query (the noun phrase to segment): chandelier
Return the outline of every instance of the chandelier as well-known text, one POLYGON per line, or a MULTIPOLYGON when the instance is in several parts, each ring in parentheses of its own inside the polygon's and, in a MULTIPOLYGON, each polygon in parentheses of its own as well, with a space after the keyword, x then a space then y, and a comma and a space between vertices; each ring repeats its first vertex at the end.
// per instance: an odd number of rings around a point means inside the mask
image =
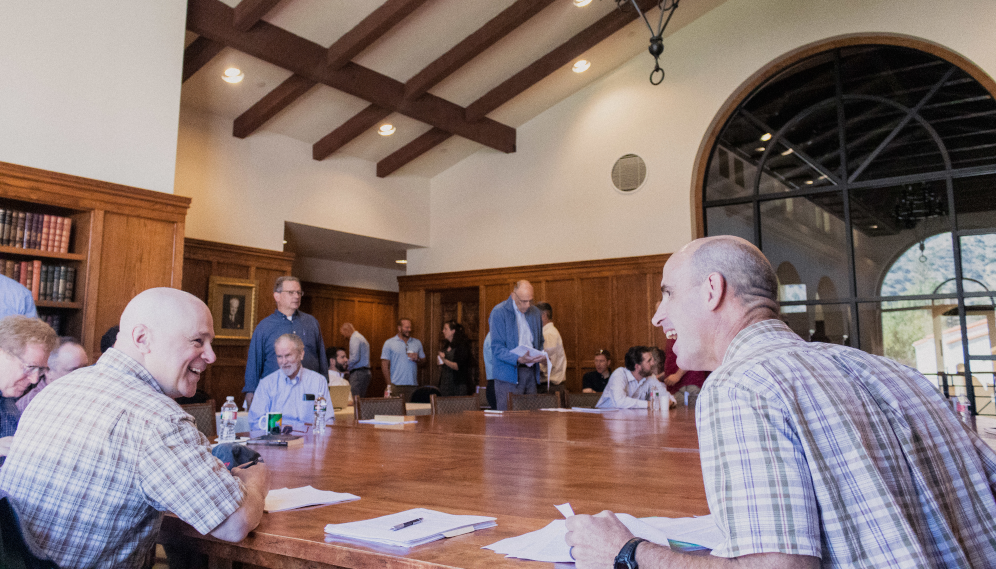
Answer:
POLYGON ((894 208, 894 217, 897 223, 908 230, 914 229, 919 221, 944 215, 946 211, 943 197, 932 190, 926 185, 916 188, 909 184, 901 193, 894 208))
POLYGON ((658 0, 657 5, 660 11, 660 15, 656 31, 640 8, 636 0, 615 0, 621 11, 627 4, 631 4, 643 19, 651 34, 650 43, 648 51, 655 59, 655 67, 650 76, 650 83, 657 86, 663 81, 665 73, 659 64, 659 58, 663 51, 663 33, 678 6, 679 0, 658 0), (655 82, 655 77, 659 71, 659 76, 655 82), (663 18, 667 13, 667 19, 663 18))

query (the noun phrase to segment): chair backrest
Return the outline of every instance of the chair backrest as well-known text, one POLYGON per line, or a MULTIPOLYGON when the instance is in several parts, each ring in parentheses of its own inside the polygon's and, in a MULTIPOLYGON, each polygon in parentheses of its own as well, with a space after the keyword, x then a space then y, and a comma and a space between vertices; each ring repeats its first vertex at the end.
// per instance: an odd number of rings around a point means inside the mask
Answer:
POLYGON ((182 405, 183 410, 194 417, 195 423, 198 429, 210 439, 217 437, 215 415, 215 401, 211 399, 206 402, 182 405))
POLYGON ((342 386, 330 386, 329 389, 330 398, 329 403, 329 407, 333 409, 343 409, 347 407, 349 399, 351 386, 347 385, 342 386))
POLYGON ((550 408, 560 408, 560 392, 553 392, 555 393, 521 395, 512 393, 508 394, 508 410, 512 411, 521 410, 532 410, 550 408))
POLYGON ((594 408, 601 397, 603 393, 572 393, 568 392, 566 395, 567 407, 572 408, 576 407, 583 408, 594 408))
POLYGON ((409 402, 414 403, 430 403, 431 396, 435 395, 442 396, 441 390, 434 386, 421 386, 414 390, 409 398, 409 402))
POLYGON ((48 559, 21 525, 16 509, 8 494, 4 491, 0 491, 0 567, 35 569, 58 569, 57 565, 48 559))
POLYGON ((356 398, 354 401, 354 415, 357 420, 371 420, 377 415, 406 415, 406 407, 404 401, 401 397, 381 398, 356 398))
POLYGON ((430 403, 433 415, 440 414, 453 414, 460 413, 464 411, 476 411, 480 409, 480 404, 477 395, 443 397, 432 395, 430 403))

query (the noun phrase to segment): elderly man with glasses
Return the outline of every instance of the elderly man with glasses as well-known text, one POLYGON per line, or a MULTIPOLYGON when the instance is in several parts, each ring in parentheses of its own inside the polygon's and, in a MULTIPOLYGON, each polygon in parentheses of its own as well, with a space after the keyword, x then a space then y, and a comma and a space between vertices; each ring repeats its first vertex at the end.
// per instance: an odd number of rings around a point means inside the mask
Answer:
POLYGON ((304 347, 303 367, 319 373, 324 377, 328 375, 328 359, 325 352, 325 344, 317 321, 314 317, 299 310, 303 294, 300 279, 292 276, 281 276, 276 279, 273 293, 277 308, 275 312, 261 321, 254 330, 249 348, 245 374, 245 405, 247 409, 251 406, 253 396, 261 378, 275 372, 279 367, 274 349, 275 341, 284 334, 294 334, 302 340, 304 347))
POLYGON ((57 346, 58 338, 52 328, 40 320, 21 315, 12 315, 0 320, 0 396, 0 456, 6 456, 10 439, 15 433, 20 417, 20 413, 16 406, 16 399, 21 396, 33 385, 43 378, 48 370, 47 363, 50 352, 57 346))

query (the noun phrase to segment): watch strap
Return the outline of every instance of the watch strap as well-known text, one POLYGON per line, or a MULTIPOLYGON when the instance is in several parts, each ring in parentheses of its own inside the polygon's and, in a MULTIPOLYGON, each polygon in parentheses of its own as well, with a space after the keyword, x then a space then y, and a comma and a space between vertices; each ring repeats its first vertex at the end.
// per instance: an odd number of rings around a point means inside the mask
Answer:
POLYGON ((624 545, 615 559, 614 565, 614 569, 638 569, 638 565, 635 556, 635 552, 638 545, 647 540, 635 536, 624 545))

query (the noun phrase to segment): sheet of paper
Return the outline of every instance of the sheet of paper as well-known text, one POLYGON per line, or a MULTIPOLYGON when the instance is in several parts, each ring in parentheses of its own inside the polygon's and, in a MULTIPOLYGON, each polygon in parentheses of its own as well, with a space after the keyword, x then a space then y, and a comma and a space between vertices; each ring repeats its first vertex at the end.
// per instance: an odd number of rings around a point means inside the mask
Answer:
MULTIPOLYGON (((548 353, 545 351, 537 350, 527 346, 521 345, 509 351, 511 353, 520 357, 524 355, 531 357, 545 357, 547 369, 551 366, 548 353)), ((525 364, 531 367, 533 364, 525 364)))
POLYGON ((400 425, 404 424, 417 423, 417 420, 413 419, 412 420, 396 421, 387 421, 372 419, 367 420, 360 420, 356 422, 364 424, 383 425, 400 425))
POLYGON ((264 510, 268 512, 282 511, 310 506, 332 504, 358 500, 361 498, 353 494, 319 490, 309 486, 297 488, 285 488, 268 491, 265 501, 264 510))
POLYGON ((409 547, 445 538, 443 534, 459 535, 455 530, 471 527, 475 530, 494 526, 496 518, 483 516, 454 515, 422 508, 417 508, 373 519, 341 524, 327 524, 324 531, 331 536, 374 542, 403 547, 409 547), (395 531, 390 528, 418 518, 423 518, 420 523, 395 531))
POLYGON ((566 518, 570 517, 575 515, 572 507, 569 502, 564 504, 555 506, 558 511, 566 518))
MULTIPOLYGON (((541 561, 549 563, 572 563, 570 548, 564 540, 567 535, 567 523, 563 520, 555 520, 542 529, 515 537, 508 538, 484 547, 507 556, 532 561, 541 561)), ((617 514, 621 521, 635 536, 667 546, 667 535, 653 527, 628 514, 617 514)))
POLYGON ((685 542, 703 546, 709 549, 714 549, 722 543, 724 536, 716 525, 711 514, 706 516, 682 518, 670 518, 658 517, 640 518, 646 523, 666 533, 671 540, 685 542))

